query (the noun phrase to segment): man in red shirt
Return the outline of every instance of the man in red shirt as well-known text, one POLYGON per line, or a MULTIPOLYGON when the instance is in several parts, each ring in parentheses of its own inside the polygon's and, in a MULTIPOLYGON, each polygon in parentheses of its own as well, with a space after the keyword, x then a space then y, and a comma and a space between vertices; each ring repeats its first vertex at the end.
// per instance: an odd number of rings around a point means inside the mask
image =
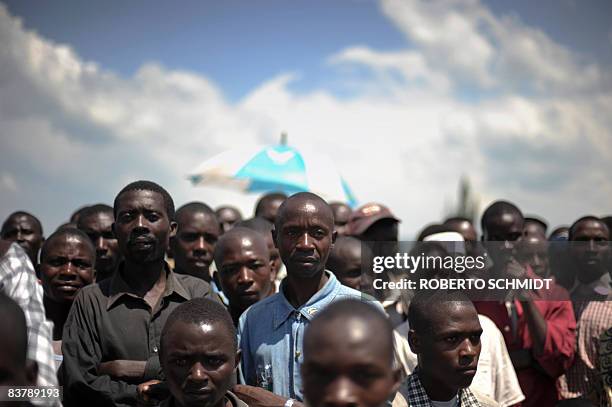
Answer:
MULTIPOLYGON (((555 382, 572 363, 574 352, 576 323, 569 296, 565 290, 557 285, 553 285, 546 291, 516 292, 509 301, 480 301, 475 303, 479 314, 483 314, 493 320, 502 332, 523 392, 526 398, 522 406, 553 407, 558 399, 555 382)), ((529 266, 520 264, 516 259, 516 243, 522 235, 524 219, 520 210, 513 204, 503 201, 497 201, 488 207, 482 216, 481 225, 483 234, 482 240, 488 242, 498 242, 489 247, 490 258, 493 262, 493 273, 499 276, 510 274, 515 277, 535 279, 539 277, 532 272, 529 266)))

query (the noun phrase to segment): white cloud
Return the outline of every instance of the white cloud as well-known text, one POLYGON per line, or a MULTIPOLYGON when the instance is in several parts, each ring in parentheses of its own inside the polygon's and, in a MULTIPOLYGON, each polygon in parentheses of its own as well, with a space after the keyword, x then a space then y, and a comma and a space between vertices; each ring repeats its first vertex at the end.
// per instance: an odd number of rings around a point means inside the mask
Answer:
POLYGON ((288 131, 291 145, 314 148, 331 154, 361 201, 378 200, 388 204, 402 219, 405 237, 427 223, 442 217, 445 204, 454 196, 460 176, 469 175, 486 202, 498 197, 516 200, 526 212, 539 213, 555 223, 568 222, 587 212, 606 212, 612 195, 612 185, 606 179, 612 171, 612 116, 612 93, 607 69, 586 62, 542 33, 513 17, 495 16, 477 0, 457 1, 382 0, 382 10, 405 35, 411 46, 394 52, 380 51, 356 44, 329 56, 330 69, 366 68, 372 75, 355 79, 347 69, 346 84, 360 83, 359 92, 350 98, 339 98, 324 87, 303 95, 292 91, 290 84, 299 78, 296 73, 286 73, 265 81, 235 105, 227 102, 218 86, 198 73, 170 70, 156 64, 144 64, 133 77, 121 77, 79 57, 68 46, 57 44, 28 31, 0 5, 0 36, 6 46, 0 47, 0 130, 3 146, 0 158, 0 188, 11 193, 0 196, 0 206, 8 212, 19 207, 40 214, 45 222, 55 227, 80 205, 98 201, 111 202, 116 192, 128 181, 142 177, 158 181, 170 189, 178 204, 198 198, 213 204, 236 203, 250 216, 254 199, 217 189, 191 188, 184 176, 201 161, 220 151, 240 145, 276 142, 281 131, 288 131), (19 174, 19 189, 7 187, 18 183, 4 174, 19 174))
POLYGON ((0 173, 0 191, 2 191, 2 193, 12 193, 17 192, 17 183, 13 175, 9 173, 5 172, 1 172, 3 173, 0 173))

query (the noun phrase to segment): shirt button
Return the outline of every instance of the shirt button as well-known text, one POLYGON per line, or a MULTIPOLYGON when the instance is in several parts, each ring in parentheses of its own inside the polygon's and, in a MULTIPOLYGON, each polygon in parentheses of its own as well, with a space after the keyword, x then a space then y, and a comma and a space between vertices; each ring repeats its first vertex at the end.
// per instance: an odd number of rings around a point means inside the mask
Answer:
POLYGON ((298 358, 299 358, 301 354, 301 351, 300 350, 296 350, 295 354, 297 359, 298 358))
POLYGON ((154 346, 153 348, 153 352, 156 353, 158 352, 158 350, 157 346, 154 346))
POLYGON ((510 332, 510 327, 506 325, 505 327, 504 325, 504 331, 506 332, 510 332))

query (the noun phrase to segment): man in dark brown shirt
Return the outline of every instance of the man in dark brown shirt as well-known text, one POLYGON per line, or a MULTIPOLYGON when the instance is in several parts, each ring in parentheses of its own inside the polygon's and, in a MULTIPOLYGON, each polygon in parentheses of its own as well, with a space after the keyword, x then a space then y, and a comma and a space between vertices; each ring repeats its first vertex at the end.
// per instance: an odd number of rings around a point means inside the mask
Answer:
POLYGON ((64 328, 62 349, 64 358, 60 376, 63 380, 64 392, 64 406, 116 406, 135 405, 137 384, 159 377, 161 371, 158 354, 162 329, 169 315, 179 304, 194 298, 206 296, 216 299, 207 283, 191 276, 175 274, 166 264, 164 258, 170 239, 177 232, 174 220, 174 205, 171 197, 160 185, 146 181, 137 181, 123 188, 115 198, 113 230, 117 238, 120 252, 124 258, 117 272, 110 278, 85 288, 77 295, 64 328))

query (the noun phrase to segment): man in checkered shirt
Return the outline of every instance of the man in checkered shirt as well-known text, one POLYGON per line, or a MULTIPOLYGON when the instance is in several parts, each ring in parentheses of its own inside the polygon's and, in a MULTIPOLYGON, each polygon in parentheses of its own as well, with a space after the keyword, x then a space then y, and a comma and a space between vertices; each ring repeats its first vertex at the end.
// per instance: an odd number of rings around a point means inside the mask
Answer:
POLYGON ((591 216, 587 216, 577 220, 569 229, 569 239, 572 243, 570 250, 576 280, 570 292, 573 301, 577 324, 576 352, 573 363, 564 375, 559 379, 559 391, 561 399, 588 398, 597 405, 606 405, 603 394, 603 384, 599 369, 600 336, 612 326, 612 293, 611 284, 612 280, 607 270, 610 253, 610 232, 605 224, 601 219, 591 216))
POLYGON ((439 290, 435 292, 419 292, 411 302, 408 313, 410 329, 408 338, 411 349, 418 357, 418 365, 412 374, 405 380, 399 391, 410 407, 481 407, 498 406, 498 403, 486 396, 474 392, 468 388, 476 373, 481 347, 480 338, 482 330, 475 307, 466 295, 459 291, 439 290))
POLYGON ((52 343, 51 341, 53 328, 52 323, 46 320, 43 304, 43 288, 37 281, 32 263, 23 249, 15 243, 11 244, 9 241, 0 240, 0 290, 18 303, 24 312, 28 329, 28 358, 38 363, 38 371, 37 386, 57 386, 58 384, 53 357, 52 343))

